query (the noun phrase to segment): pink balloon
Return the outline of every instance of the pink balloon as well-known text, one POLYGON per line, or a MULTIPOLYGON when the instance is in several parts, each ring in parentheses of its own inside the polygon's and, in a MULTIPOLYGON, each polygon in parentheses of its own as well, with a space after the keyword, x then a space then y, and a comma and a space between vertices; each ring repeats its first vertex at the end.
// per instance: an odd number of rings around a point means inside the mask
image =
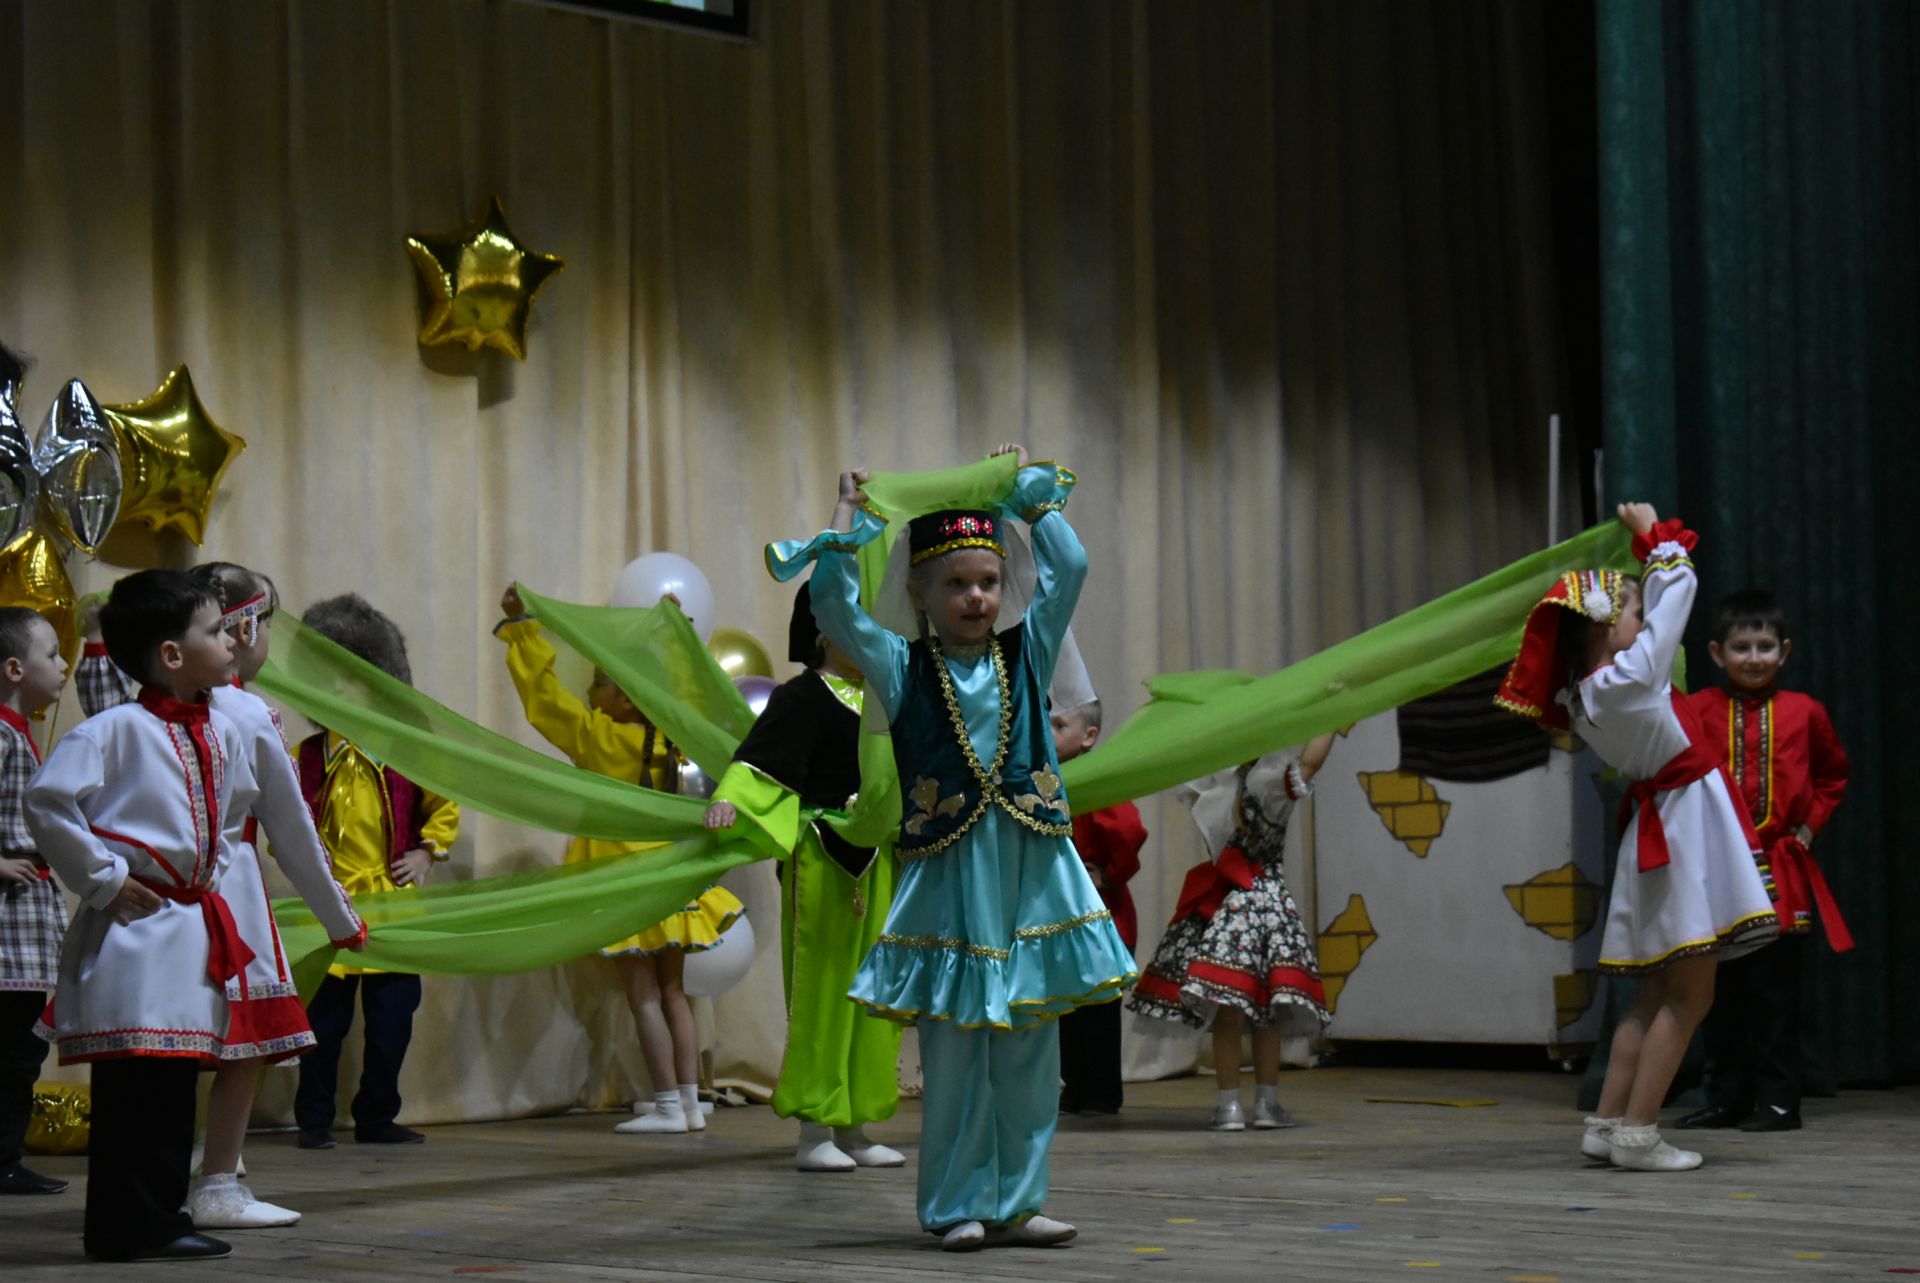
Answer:
POLYGON ((744 675, 734 679, 734 684, 756 717, 763 712, 771 694, 778 684, 773 678, 757 675, 744 675))

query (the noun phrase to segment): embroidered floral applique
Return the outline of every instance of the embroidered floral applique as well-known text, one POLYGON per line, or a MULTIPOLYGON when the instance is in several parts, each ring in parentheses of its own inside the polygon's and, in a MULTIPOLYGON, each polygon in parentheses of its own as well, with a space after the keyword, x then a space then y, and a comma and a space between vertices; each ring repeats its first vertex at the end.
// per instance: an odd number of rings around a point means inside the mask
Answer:
POLYGON ((940 799, 938 781, 921 775, 906 796, 914 805, 914 811, 902 826, 906 833, 917 836, 934 817, 949 817, 959 813, 965 805, 965 797, 959 793, 940 799))

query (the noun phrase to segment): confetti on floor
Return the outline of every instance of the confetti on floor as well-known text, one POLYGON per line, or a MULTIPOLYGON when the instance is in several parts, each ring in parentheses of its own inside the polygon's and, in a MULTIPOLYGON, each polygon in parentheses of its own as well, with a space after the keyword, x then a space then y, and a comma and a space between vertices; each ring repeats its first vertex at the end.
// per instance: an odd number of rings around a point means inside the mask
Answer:
POLYGON ((1592 1207, 1578 1206, 1573 1206, 1566 1209, 1569 1213, 1584 1213, 1596 1211, 1597 1209, 1592 1207))
POLYGON ((1381 1103, 1421 1105, 1455 1108, 1467 1108, 1495 1106, 1499 1104, 1499 1100, 1471 1098, 1437 1098, 1390 1096, 1369 1096, 1362 1098, 1369 1103, 1381 1103))
POLYGON ((1360 1228, 1357 1224, 1345 1223, 1331 1224, 1320 1226, 1321 1229, 1327 1231, 1355 1231, 1360 1228))
POLYGON ((1409 1201, 1406 1197, 1395 1196, 1377 1197, 1375 1202, 1382 1203, 1388 1203, 1403 1204, 1409 1201))
POLYGON ((1408 1268, 1439 1268, 1442 1263, 1437 1261, 1408 1261, 1405 1263, 1408 1268))
POLYGON ((1730 1198, 1736 1200, 1752 1200, 1757 1199, 1757 1194, 1748 1192, 1731 1193, 1730 1198))
POLYGON ((1133 1254, 1159 1254, 1165 1251, 1164 1247, 1154 1246, 1133 1247, 1131 1250, 1133 1254))
POLYGON ((1168 1218, 1167 1223, 1183 1225, 1197 1223, 1197 1218, 1187 1217, 1180 1217, 1178 1218, 1168 1218))

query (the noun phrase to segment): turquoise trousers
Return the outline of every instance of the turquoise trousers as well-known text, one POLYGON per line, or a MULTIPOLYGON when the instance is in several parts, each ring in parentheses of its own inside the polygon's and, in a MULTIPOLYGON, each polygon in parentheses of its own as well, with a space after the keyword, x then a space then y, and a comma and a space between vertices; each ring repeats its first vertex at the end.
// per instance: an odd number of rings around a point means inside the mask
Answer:
POLYGON ((921 1020, 918 1025, 924 1089, 916 1206, 923 1228, 942 1233, 961 1222, 1009 1223, 1040 1210, 1049 1191, 1049 1148, 1057 1120, 1060 1081, 1058 1027, 1051 1021, 1017 1032, 958 1028, 949 1021, 921 1020))

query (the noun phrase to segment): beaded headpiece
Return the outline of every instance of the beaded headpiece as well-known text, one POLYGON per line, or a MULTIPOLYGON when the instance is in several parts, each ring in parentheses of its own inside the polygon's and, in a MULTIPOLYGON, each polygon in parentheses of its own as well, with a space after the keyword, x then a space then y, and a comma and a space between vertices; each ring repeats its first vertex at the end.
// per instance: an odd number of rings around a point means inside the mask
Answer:
POLYGON ((1007 553, 998 518, 989 512, 972 510, 948 510, 914 518, 909 527, 910 563, 916 566, 935 557, 963 548, 980 548, 989 550, 1004 559, 1007 553))
POLYGON ((222 611, 222 625, 228 631, 236 630, 243 645, 252 645, 257 636, 260 619, 272 611, 268 592, 262 591, 222 611))

